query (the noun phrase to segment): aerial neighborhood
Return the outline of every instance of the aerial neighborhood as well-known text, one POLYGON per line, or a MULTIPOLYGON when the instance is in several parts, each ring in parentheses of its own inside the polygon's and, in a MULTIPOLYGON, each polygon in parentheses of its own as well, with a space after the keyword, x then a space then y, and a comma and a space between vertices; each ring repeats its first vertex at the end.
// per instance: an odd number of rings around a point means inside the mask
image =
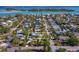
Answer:
POLYGON ((75 14, 69 13, 67 12, 75 12, 74 10, 58 9, 59 10, 55 9, 43 9, 43 10, 41 9, 37 10, 39 9, 34 9, 28 10, 28 13, 26 10, 8 9, 5 12, 7 13, 8 12, 7 16, 6 16, 2 14, 0 14, 4 16, 0 16, 0 52, 79 52, 79 14, 75 14), (61 13, 55 14, 51 12, 63 12, 61 13), (46 13, 44 14, 41 12, 48 12, 46 15, 46 13), (16 10, 16 14, 14 15, 13 11, 14 13, 16 10), (12 11, 13 15, 10 15, 12 11), (33 13, 37 13, 35 14, 33 14, 33 13), (32 13, 31 15, 30 13, 31 13, 32 13), (68 13, 65 13, 66 12, 68 13), (27 14, 24 14, 25 13, 27 14))

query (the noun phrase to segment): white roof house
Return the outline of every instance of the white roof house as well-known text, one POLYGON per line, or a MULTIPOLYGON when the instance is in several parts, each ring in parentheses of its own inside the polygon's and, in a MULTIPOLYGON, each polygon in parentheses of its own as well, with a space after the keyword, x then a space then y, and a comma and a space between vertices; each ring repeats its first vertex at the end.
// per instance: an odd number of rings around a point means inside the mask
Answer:
POLYGON ((13 22, 10 20, 7 21, 7 22, 9 26, 12 26, 13 22))
POLYGON ((7 21, 8 23, 12 23, 12 21, 10 20, 7 21))
POLYGON ((17 29, 17 33, 22 33, 22 29, 18 30, 17 29))
POLYGON ((32 32, 31 35, 34 36, 39 36, 39 34, 35 32, 32 32))
POLYGON ((5 22, 1 22, 1 23, 3 26, 7 26, 9 25, 5 22))
POLYGON ((1 42, 0 47, 7 47, 9 45, 6 43, 2 43, 1 42))

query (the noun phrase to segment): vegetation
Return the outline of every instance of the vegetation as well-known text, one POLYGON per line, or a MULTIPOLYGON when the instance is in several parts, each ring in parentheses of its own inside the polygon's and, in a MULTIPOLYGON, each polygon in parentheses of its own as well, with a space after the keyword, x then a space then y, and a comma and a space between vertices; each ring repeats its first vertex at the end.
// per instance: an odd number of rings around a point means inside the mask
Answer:
POLYGON ((44 51, 48 52, 51 51, 50 44, 50 42, 46 39, 43 40, 44 47, 44 51))
POLYGON ((15 21, 13 24, 13 27, 16 27, 19 23, 19 21, 15 21))
POLYGON ((6 33, 9 31, 9 28, 1 26, 0 27, 0 32, 1 34, 6 33))
POLYGON ((66 40, 66 44, 70 46, 77 46, 79 44, 79 40, 74 38, 69 38, 71 39, 66 40))
POLYGON ((28 10, 24 9, 20 9, 10 8, 5 9, 8 11, 16 10, 17 11, 31 11, 35 12, 40 11, 38 12, 45 11, 49 11, 60 12, 60 11, 63 12, 72 12, 76 10, 69 9, 71 10, 67 9, 51 9, 53 8, 46 9, 32 9, 28 10))
POLYGON ((27 41, 22 40, 24 41, 19 41, 19 46, 25 46, 26 42, 27 41))
POLYGON ((13 46, 19 46, 19 41, 20 43, 19 39, 15 38, 12 42, 13 46))
POLYGON ((25 29, 24 27, 23 32, 25 36, 25 40, 28 41, 27 36, 28 38, 29 33, 29 29, 25 29))
POLYGON ((48 11, 59 12, 73 12, 74 10, 62 9, 32 9, 27 11, 39 12, 43 11, 50 12, 48 11))
POLYGON ((74 35, 72 32, 67 32, 66 36, 67 35, 71 38, 65 41, 67 45, 72 46, 74 46, 79 45, 79 41, 74 35))
POLYGON ((2 47, 0 47, 0 52, 6 52, 8 50, 6 48, 2 47))

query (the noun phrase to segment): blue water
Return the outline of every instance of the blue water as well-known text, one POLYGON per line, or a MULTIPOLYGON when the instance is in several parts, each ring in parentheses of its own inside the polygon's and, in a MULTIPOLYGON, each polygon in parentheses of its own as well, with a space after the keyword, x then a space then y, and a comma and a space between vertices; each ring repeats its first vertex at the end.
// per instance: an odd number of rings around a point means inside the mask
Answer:
POLYGON ((4 12, 2 13, 0 13, 0 16, 6 16, 11 15, 22 14, 27 15, 25 14, 32 15, 30 14, 35 15, 37 15, 35 14, 39 15, 43 14, 41 15, 53 14, 79 14, 78 12, 12 12, 8 13, 4 12))
POLYGON ((21 9, 41 9, 39 8, 43 9, 52 8, 59 9, 63 8, 61 9, 68 9, 79 10, 79 6, 0 6, 0 9, 12 8, 21 9))
POLYGON ((0 6, 0 12, 1 12, 0 15, 1 16, 16 15, 17 14, 26 14, 30 15, 31 14, 35 15, 38 14, 38 15, 43 14, 43 15, 50 14, 69 14, 67 13, 72 14, 79 14, 79 12, 76 11, 79 11, 79 6, 0 6), (28 12, 24 11, 20 12, 12 12, 8 13, 4 12, 2 13, 1 11, 7 9, 5 8, 9 8, 22 9, 28 9, 26 10, 31 9, 46 9, 50 8, 59 9, 68 9, 77 10, 74 12, 28 12))

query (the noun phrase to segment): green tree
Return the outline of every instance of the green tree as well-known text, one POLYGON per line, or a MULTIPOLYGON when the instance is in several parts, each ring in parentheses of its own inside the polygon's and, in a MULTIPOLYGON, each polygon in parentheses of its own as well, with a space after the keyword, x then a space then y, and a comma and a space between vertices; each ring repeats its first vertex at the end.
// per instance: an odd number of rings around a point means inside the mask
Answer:
POLYGON ((44 47, 44 51, 48 51, 46 52, 51 51, 50 44, 50 42, 46 39, 43 40, 44 47))
POLYGON ((6 33, 9 31, 9 28, 1 26, 0 28, 0 32, 1 34, 6 33))
POLYGON ((75 46, 79 44, 79 40, 74 38, 69 38, 71 39, 66 40, 66 44, 70 46, 75 46))
POLYGON ((20 43, 19 39, 17 39, 15 38, 12 42, 13 45, 15 46, 19 46, 19 41, 20 43))

